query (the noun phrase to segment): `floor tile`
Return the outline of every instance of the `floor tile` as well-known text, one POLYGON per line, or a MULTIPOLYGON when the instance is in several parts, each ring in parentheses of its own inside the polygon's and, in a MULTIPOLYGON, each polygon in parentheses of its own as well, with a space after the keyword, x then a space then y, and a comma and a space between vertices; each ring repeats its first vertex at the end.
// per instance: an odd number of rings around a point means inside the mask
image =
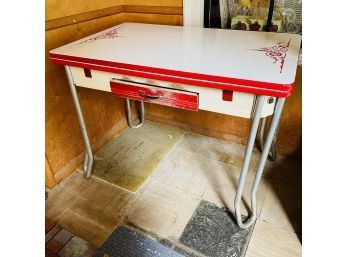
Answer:
POLYGON ((52 220, 57 223, 58 218, 66 208, 73 204, 79 197, 78 195, 65 190, 63 189, 65 188, 57 188, 52 189, 55 190, 54 195, 51 193, 45 203, 46 207, 46 216, 50 218, 52 220))
MULTIPOLYGON (((215 164, 213 169, 211 169, 210 174, 208 187, 202 197, 205 200, 209 201, 218 205, 226 207, 234 211, 234 198, 236 194, 238 182, 240 174, 240 169, 229 166, 222 164, 215 164)), ((248 215, 251 205, 251 190, 253 183, 255 175, 254 173, 249 172, 246 177, 241 204, 241 214, 248 215)), ((259 216, 269 185, 268 178, 261 178, 257 193, 257 213, 259 216)))
POLYGON ((76 171, 72 173, 59 184, 49 191, 48 198, 45 202, 46 216, 53 221, 56 222, 64 210, 73 204, 79 199, 80 195, 83 195, 84 191, 92 184, 95 183, 89 179, 85 179, 82 173, 76 171))
POLYGON ((139 197, 126 215, 128 221, 145 230, 161 237, 178 239, 188 221, 192 215, 196 207, 199 203, 200 199, 192 195, 159 182, 154 179, 151 184, 149 184, 147 188, 139 197))
POLYGON ((73 235, 68 231, 64 229, 62 229, 46 244, 46 248, 50 250, 51 252, 56 253, 71 239, 73 235))
POLYGON ((46 243, 52 239, 62 228, 59 224, 56 224, 45 236, 45 243, 46 243))
POLYGON ((56 241, 54 241, 53 239, 49 241, 46 245, 46 249, 47 249, 51 252, 56 254, 63 246, 64 245, 62 245, 56 241))
POLYGON ((55 225, 55 223, 49 219, 47 218, 45 218, 45 233, 47 234, 55 225))
MULTIPOLYGON (((177 147, 181 150, 196 154, 206 159, 210 159, 232 166, 237 167, 241 169, 244 158, 245 146, 231 143, 195 134, 187 133, 178 145, 177 147)), ((255 148, 253 151, 252 157, 250 162, 249 171, 254 172, 260 156, 259 151, 255 148)), ((271 176, 274 170, 274 162, 267 161, 263 175, 266 176, 271 176)))
POLYGON ((294 186, 286 184, 276 181, 272 181, 269 189, 261 212, 260 219, 275 225, 297 233, 302 233, 302 191, 301 187, 294 186))
POLYGON ((45 257, 57 257, 57 255, 46 248, 45 251, 45 257))
POLYGON ((302 246, 300 241, 298 237, 295 233, 285 230, 276 226, 265 222, 261 220, 257 220, 249 245, 247 250, 246 257, 300 257, 302 250, 302 246))
POLYGON ((118 224, 122 221, 124 212, 133 201, 134 195, 113 185, 94 178, 89 179, 85 179, 82 173, 78 172, 74 172, 60 184, 50 191, 49 198, 46 202, 46 216, 58 223, 71 232, 97 245, 101 245, 108 236, 118 224), (78 186, 81 188, 81 192, 76 191, 78 186))
POLYGON ((65 228, 73 233, 94 244, 99 247, 114 229, 123 219, 123 214, 133 200, 134 195, 126 191, 102 181, 98 181, 92 178, 94 182, 86 192, 76 201, 66 209, 59 217, 58 222, 65 228))
POLYGON ((114 231, 100 249, 97 250, 94 257, 103 257, 107 255, 111 257, 157 257, 183 257, 185 256, 163 245, 157 241, 146 236, 140 233, 125 226, 120 226, 114 231))
POLYGON ((219 207, 211 203, 204 201, 202 201, 189 222, 180 238, 180 242, 189 247, 209 257, 240 257, 244 256, 248 242, 250 238, 252 230, 252 227, 248 229, 242 229, 235 223, 233 215, 228 209, 219 207))
POLYGON ((73 234, 78 236, 91 243, 96 247, 100 247, 107 238, 111 232, 107 230, 97 222, 88 218, 79 216, 78 214, 68 209, 61 215, 59 223, 61 223, 63 227, 72 232, 73 234))
MULTIPOLYGON (((97 203, 82 199, 76 203, 68 210, 78 216, 96 224, 99 227, 107 231, 111 231, 121 222, 122 218, 121 211, 118 211, 116 208, 112 211, 108 208, 103 207, 97 203)), ((120 202, 122 207, 123 202, 120 202)))
POLYGON ((135 195, 122 189, 101 180, 92 178, 93 182, 90 186, 81 197, 82 198, 89 201, 89 202, 99 204, 97 205, 106 210, 110 209, 111 210, 117 211, 121 214, 121 210, 124 210, 132 200, 135 195))
POLYGON ((72 172, 69 176, 59 183, 59 187, 64 187, 64 190, 66 190, 73 193, 83 194, 85 190, 87 190, 93 182, 92 180, 88 179, 85 178, 83 173, 81 172, 72 172))
POLYGON ((94 246, 81 238, 77 236, 75 236, 60 250, 59 254, 58 252, 59 257, 82 257, 80 256, 87 257, 92 257, 96 250, 94 246))
POLYGON ((212 166, 211 161, 202 158, 187 152, 176 149, 174 149, 169 155, 161 164, 157 170, 154 174, 156 180, 184 191, 195 195, 201 197, 205 191, 208 185, 209 181, 209 173, 212 172, 212 166))

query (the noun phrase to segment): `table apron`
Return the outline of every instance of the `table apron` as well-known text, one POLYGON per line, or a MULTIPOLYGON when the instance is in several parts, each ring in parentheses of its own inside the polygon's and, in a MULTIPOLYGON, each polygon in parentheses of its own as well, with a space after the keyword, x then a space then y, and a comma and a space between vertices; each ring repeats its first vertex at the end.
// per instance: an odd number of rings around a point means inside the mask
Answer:
MULTIPOLYGON (((84 87, 94 89, 111 92, 110 82, 115 79, 120 80, 125 80, 133 82, 142 83, 154 86, 191 93, 195 93, 199 96, 198 103, 199 101, 198 109, 234 116, 245 118, 249 118, 252 116, 255 106, 256 95, 242 92, 233 91, 232 101, 223 100, 224 90, 218 89, 181 84, 138 77, 128 76, 124 75, 94 70, 87 71, 91 75, 87 77, 84 69, 77 67, 71 67, 72 74, 76 86, 84 87)), ((275 104, 274 97, 265 97, 265 103, 262 112, 261 117, 266 117, 273 114, 275 104), (269 101, 271 99, 274 101, 269 101)))

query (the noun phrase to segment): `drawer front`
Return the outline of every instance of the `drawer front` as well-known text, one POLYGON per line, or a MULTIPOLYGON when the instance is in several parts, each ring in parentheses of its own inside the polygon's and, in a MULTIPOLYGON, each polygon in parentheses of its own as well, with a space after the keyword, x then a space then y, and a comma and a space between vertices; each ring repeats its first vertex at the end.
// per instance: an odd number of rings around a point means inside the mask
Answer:
POLYGON ((117 80, 110 82, 111 93, 119 97, 127 98, 135 100, 158 104, 183 109, 194 111, 198 111, 198 94, 196 93, 171 89, 163 88, 150 85, 141 85, 134 83, 123 81, 117 80))

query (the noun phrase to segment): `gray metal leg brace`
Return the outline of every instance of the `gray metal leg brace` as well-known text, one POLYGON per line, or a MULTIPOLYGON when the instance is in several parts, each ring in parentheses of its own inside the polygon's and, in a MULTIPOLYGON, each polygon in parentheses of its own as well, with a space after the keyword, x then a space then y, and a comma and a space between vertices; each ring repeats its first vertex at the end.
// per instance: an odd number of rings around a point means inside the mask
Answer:
POLYGON ((240 208, 240 204, 244 186, 246 177, 248 170, 252 153, 253 148, 255 141, 263 107, 265 96, 258 96, 255 113, 253 119, 251 128, 245 153, 244 159, 238 184, 237 191, 234 202, 235 209, 235 213, 238 226, 245 229, 251 226, 256 221, 257 213, 256 195, 257 191, 270 149, 273 139, 275 133, 277 129, 285 99, 286 98, 279 98, 276 105, 273 117, 268 133, 266 140, 256 172, 251 192, 251 214, 247 222, 243 223, 240 208))
POLYGON ((88 135, 83 116, 80 105, 76 90, 76 89, 72 76, 71 71, 69 66, 65 66, 65 69, 67 76, 73 100, 75 106, 79 121, 83 137, 84 142, 86 149, 86 153, 84 163, 84 173, 86 178, 90 178, 92 170, 93 162, 94 159, 93 154, 88 135))

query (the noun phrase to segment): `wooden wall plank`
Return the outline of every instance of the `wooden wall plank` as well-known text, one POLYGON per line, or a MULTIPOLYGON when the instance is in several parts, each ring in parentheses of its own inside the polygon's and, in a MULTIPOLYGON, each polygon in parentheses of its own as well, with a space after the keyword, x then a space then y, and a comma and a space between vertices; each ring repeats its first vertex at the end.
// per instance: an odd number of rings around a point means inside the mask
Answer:
POLYGON ((73 0, 75 1, 67 0, 45 0, 45 8, 46 20, 55 19, 76 14, 79 14, 105 8, 119 6, 124 4, 124 0, 87 0, 89 1, 83 0, 73 0))
POLYGON ((181 15, 183 14, 183 10, 182 7, 168 6, 153 6, 135 5, 124 5, 123 8, 124 12, 133 13, 140 13, 159 14, 164 14, 177 15, 181 15))
POLYGON ((154 24, 173 25, 178 26, 182 26, 183 22, 183 20, 182 15, 168 15, 160 14, 130 13, 124 13, 126 22, 137 22, 154 24))
POLYGON ((171 6, 182 7, 183 5, 183 1, 181 0, 125 0, 124 3, 126 5, 141 5, 160 6, 171 6))
POLYGON ((47 20, 45 24, 45 29, 46 31, 58 28, 75 24, 87 21, 104 17, 121 13, 125 12, 132 13, 140 13, 157 14, 182 15, 182 8, 173 6, 150 6, 128 5, 121 5, 118 6, 102 9, 92 11, 83 13, 50 20, 47 20))
POLYGON ((117 6, 96 10, 79 14, 76 14, 55 19, 47 20, 45 24, 45 31, 50 30, 79 23, 108 16, 118 14, 123 12, 123 5, 119 5, 121 6, 117 6))

